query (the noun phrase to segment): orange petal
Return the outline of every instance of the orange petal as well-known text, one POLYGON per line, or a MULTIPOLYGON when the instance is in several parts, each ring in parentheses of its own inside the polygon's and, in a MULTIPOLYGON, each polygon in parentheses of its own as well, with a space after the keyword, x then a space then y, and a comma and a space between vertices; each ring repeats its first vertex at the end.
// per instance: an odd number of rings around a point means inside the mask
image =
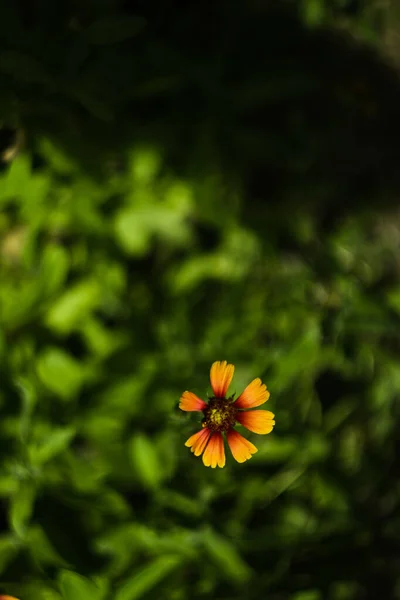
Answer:
POLYGON ((225 464, 225 458, 224 443, 222 435, 220 432, 215 432, 212 436, 203 455, 203 462, 205 466, 215 468, 217 465, 222 468, 225 464))
POLYGON ((242 393, 237 399, 234 404, 238 408, 253 408, 261 405, 266 402, 270 398, 270 394, 266 387, 266 385, 262 383, 260 378, 256 378, 248 385, 242 393))
POLYGON ((201 455, 210 437, 211 431, 207 428, 205 428, 193 435, 186 441, 185 446, 190 447, 192 452, 197 456, 201 455))
POLYGON ((9 596, 10 595, 0 595, 0 600, 18 600, 17 598, 9 596))
POLYGON ((255 433, 260 434, 267 434, 271 432, 275 424, 274 416, 275 416, 272 412, 265 410, 256 410, 252 411, 241 412, 237 414, 237 421, 249 430, 255 433))
POLYGON ((205 409, 207 405, 206 403, 193 393, 186 390, 182 395, 180 399, 179 408, 184 411, 201 411, 205 409))
POLYGON ((256 453, 258 451, 256 447, 235 430, 232 429, 227 432, 227 440, 233 456, 237 462, 242 463, 251 458, 252 454, 256 453))
POLYGON ((226 394, 233 377, 234 371, 234 365, 226 363, 228 361, 217 361, 212 364, 210 372, 210 376, 211 384, 215 397, 220 398, 224 398, 226 394))

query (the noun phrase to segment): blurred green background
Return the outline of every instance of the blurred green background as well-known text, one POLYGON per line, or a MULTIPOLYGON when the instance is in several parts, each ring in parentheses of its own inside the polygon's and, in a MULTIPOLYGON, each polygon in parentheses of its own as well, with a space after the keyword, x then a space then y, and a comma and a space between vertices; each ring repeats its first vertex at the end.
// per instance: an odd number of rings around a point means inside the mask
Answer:
POLYGON ((400 84, 396 67, 400 52, 400 14, 395 2, 349 0, 225 1, 20 0, 1 3, 0 10, 0 485, 0 591, 25 600, 223 600, 388 600, 400 598, 400 360, 400 118, 400 84), (198 428, 198 418, 176 408, 185 388, 205 397, 211 362, 226 359, 236 365, 234 387, 238 393, 251 379, 261 376, 272 393, 267 407, 276 414, 276 428, 270 436, 247 435, 260 449, 250 462, 238 465, 229 454, 225 469, 209 470, 183 444, 198 428))

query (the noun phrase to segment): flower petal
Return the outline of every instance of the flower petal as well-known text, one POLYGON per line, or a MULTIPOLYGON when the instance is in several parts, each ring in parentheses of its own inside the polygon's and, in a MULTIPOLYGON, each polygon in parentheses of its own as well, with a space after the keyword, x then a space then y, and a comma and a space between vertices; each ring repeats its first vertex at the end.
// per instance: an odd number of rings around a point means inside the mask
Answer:
POLYGON ((10 595, 0 595, 0 600, 18 600, 17 598, 9 596, 10 595))
POLYGON ((265 384, 262 384, 261 378, 256 378, 248 385, 242 393, 237 399, 234 404, 238 408, 253 408, 261 405, 267 401, 270 397, 270 393, 267 389, 265 384))
POLYGON ((226 363, 228 361, 217 361, 212 364, 210 372, 210 376, 211 384, 215 397, 220 398, 224 398, 226 394, 233 377, 234 371, 234 365, 226 363))
POLYGON ((225 464, 225 458, 224 443, 222 435, 220 432, 215 432, 211 437, 203 455, 203 462, 205 466, 215 468, 217 465, 222 468, 225 464))
POLYGON ((207 405, 206 403, 193 393, 186 390, 182 395, 180 399, 179 408, 184 411, 201 411, 205 409, 207 405))
POLYGON ((249 411, 237 413, 236 420, 249 430, 255 433, 260 434, 267 434, 271 432, 275 424, 274 416, 275 416, 272 412, 265 410, 256 410, 252 411, 249 411))
POLYGON ((232 429, 227 432, 227 440, 233 456, 236 461, 242 463, 251 458, 252 454, 256 453, 258 451, 256 447, 235 430, 232 429))
POLYGON ((211 431, 207 428, 203 428, 202 430, 193 435, 186 441, 185 446, 190 447, 192 452, 197 456, 201 455, 211 435, 211 431))

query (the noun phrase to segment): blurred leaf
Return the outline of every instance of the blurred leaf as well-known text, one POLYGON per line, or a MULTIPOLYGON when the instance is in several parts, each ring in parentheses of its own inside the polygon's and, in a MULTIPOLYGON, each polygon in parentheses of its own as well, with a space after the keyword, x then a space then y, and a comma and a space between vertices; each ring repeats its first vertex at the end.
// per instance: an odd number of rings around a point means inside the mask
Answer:
POLYGON ((45 350, 38 359, 37 366, 37 371, 40 379, 49 390, 66 400, 72 398, 79 390, 83 384, 84 376, 82 365, 61 349, 54 347, 50 347, 45 350))
POLYGON ((59 573, 58 584, 64 600, 103 600, 104 597, 102 591, 92 582, 88 579, 74 572, 64 570, 59 573))
POLYGON ((20 390, 22 398, 22 406, 20 420, 20 426, 21 438, 23 442, 26 442, 28 435, 32 416, 37 399, 36 391, 33 386, 33 384, 27 377, 20 377, 16 382, 16 387, 20 390))
MULTIPOLYGON (((302 0, 302 15, 307 25, 312 26, 320 25, 322 21, 323 22, 325 14, 325 4, 324 0, 302 0)), ((306 600, 306 598, 303 599, 306 600)))
POLYGON ((400 314, 400 288, 396 288, 391 289, 390 291, 387 295, 387 301, 389 305, 392 309, 396 311, 397 314, 400 314))
POLYGON ((206 551, 210 557, 216 564, 220 571, 222 576, 229 580, 233 580, 239 583, 244 583, 250 579, 251 575, 251 569, 242 559, 233 544, 233 543, 222 537, 210 529, 206 529, 201 534, 201 539, 206 551))
POLYGON ((139 184, 144 185, 153 183, 159 172, 161 167, 161 158, 160 153, 155 149, 142 147, 144 148, 137 148, 133 151, 131 153, 129 157, 129 170, 135 185, 139 184))
POLYGON ((139 211, 123 210, 117 216, 115 222, 115 231, 117 239, 126 252, 134 256, 142 256, 148 251, 150 244, 150 238, 151 232, 145 215, 139 211))
POLYGON ((43 444, 29 447, 29 451, 30 459, 34 465, 43 465, 55 456, 69 447, 70 443, 75 435, 75 429, 69 427, 63 428, 56 429, 50 432, 47 439, 43 444))
POLYGON ((137 434, 132 439, 130 445, 130 457, 132 465, 138 477, 144 486, 150 488, 154 488, 158 487, 162 479, 162 469, 158 455, 154 445, 144 434, 137 434))
POLYGON ((74 172, 76 168, 76 166, 72 158, 63 151, 63 149, 58 146, 49 138, 42 138, 39 143, 40 150, 49 165, 55 172, 64 175, 68 175, 74 172))
POLYGON ((16 494, 19 488, 19 482, 11 475, 7 475, 3 476, 0 476, 0 497, 8 497, 16 494))
POLYGON ((85 280, 66 291, 51 307, 47 315, 46 321, 49 327, 59 332, 64 334, 68 333, 81 323, 99 304, 101 300, 101 291, 99 286, 95 280, 85 280))
POLYGON ((254 457, 254 461, 271 462, 283 462, 296 454, 298 447, 298 439, 293 437, 286 436, 281 438, 274 434, 274 436, 270 436, 266 444, 259 448, 259 452, 254 457))
POLYGON ((96 21, 89 26, 84 33, 87 41, 91 44, 95 45, 112 44, 126 40, 138 34, 146 26, 146 21, 142 17, 122 15, 118 16, 109 17, 96 21))
POLYGON ((9 563, 13 561, 14 557, 18 554, 19 550, 15 537, 12 534, 9 533, 0 535, 0 573, 3 573, 9 563))
POLYGON ((307 469, 303 466, 293 467, 287 466, 289 467, 283 469, 282 471, 272 476, 265 484, 261 495, 265 498, 267 502, 271 502, 278 497, 295 483, 299 478, 303 476, 307 469))
POLYGON ((82 334, 84 335, 89 348, 91 349, 93 353, 97 354, 103 358, 115 352, 117 348, 128 344, 129 340, 128 334, 121 332, 117 334, 116 332, 111 330, 109 331, 102 326, 99 320, 95 319, 87 318, 82 328, 82 334))
POLYGON ((67 567, 66 563, 54 548, 40 526, 33 526, 27 531, 24 542, 30 550, 34 559, 44 566, 46 565, 60 567, 67 567))
POLYGON ((6 173, 5 185, 0 193, 2 199, 8 199, 17 196, 24 196, 28 189, 29 182, 31 177, 31 165, 29 157, 25 154, 19 154, 11 163, 6 173))
POLYGON ((41 271, 41 276, 42 284, 47 294, 53 294, 61 287, 64 282, 67 275, 69 264, 69 258, 64 248, 54 245, 46 246, 42 254, 41 271))
POLYGON ((291 595, 291 600, 322 600, 322 596, 319 590, 315 589, 311 590, 305 590, 291 595))
POLYGON ((36 493, 36 486, 31 482, 25 481, 20 485, 19 489, 10 500, 10 505, 9 516, 11 527, 19 537, 24 537, 27 525, 32 515, 36 493))
POLYGON ((348 418, 356 409, 356 405, 353 398, 345 398, 332 406, 327 412, 324 417, 325 428, 327 432, 333 431, 343 424, 348 418))
POLYGON ((313 375, 315 370, 319 368, 319 359, 321 350, 320 345, 320 339, 321 333, 317 322, 311 322, 309 326, 300 338, 291 347, 286 353, 284 360, 277 361, 276 372, 270 384, 271 389, 283 390, 291 385, 296 376, 304 376, 304 374, 313 375))
POLYGON ((165 556, 156 559, 130 578, 118 588, 115 596, 115 600, 135 600, 142 597, 156 586, 166 577, 178 568, 182 563, 182 557, 170 556, 165 556))
POLYGON ((344 490, 339 487, 337 482, 335 481, 327 475, 322 474, 322 475, 315 474, 313 478, 313 485, 312 489, 313 501, 317 507, 321 507, 335 512, 346 512, 349 507, 346 495, 344 494, 344 490))

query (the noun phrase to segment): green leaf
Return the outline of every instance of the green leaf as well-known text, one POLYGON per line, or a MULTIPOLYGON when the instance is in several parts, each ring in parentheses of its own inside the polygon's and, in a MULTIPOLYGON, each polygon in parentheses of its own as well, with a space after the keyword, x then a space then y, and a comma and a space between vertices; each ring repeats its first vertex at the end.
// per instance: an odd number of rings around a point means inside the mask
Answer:
POLYGON ((131 440, 130 449, 130 456, 133 467, 137 475, 145 487, 151 488, 155 488, 159 485, 162 478, 162 471, 159 459, 153 443, 143 434, 138 434, 131 440))
POLYGON ((18 552, 18 545, 14 542, 16 542, 15 536, 8 533, 4 535, 0 536, 0 573, 2 573, 7 566, 12 561, 14 557, 18 552))
POLYGON ((145 185, 150 184, 155 180, 160 170, 161 164, 161 154, 157 149, 149 147, 144 147, 138 148, 131 152, 130 159, 129 169, 131 173, 134 184, 141 184, 145 185))
POLYGON ((296 377, 313 376, 320 366, 321 352, 321 334, 318 322, 311 322, 301 338, 297 341, 291 347, 286 353, 285 360, 279 361, 276 366, 276 371, 273 378, 270 378, 270 389, 282 390, 290 386, 296 377))
POLYGON ((135 600, 142 597, 164 579, 168 575, 175 570, 178 566, 182 564, 182 557, 173 556, 159 557, 146 567, 125 582, 117 591, 115 596, 115 600, 135 600))
POLYGON ((16 494, 12 497, 9 514, 10 523, 12 528, 19 537, 23 537, 26 529, 26 526, 30 519, 33 510, 36 493, 35 485, 31 482, 23 481, 20 486, 16 494))
POLYGON ((62 398, 67 400, 74 396, 79 390, 83 382, 84 375, 83 370, 79 363, 68 354, 59 348, 54 347, 50 347, 40 356, 37 365, 37 370, 39 377, 47 388, 62 398))
POLYGON ((52 329, 64 334, 68 333, 80 324, 99 304, 101 300, 101 291, 99 286, 96 281, 91 280, 87 280, 68 289, 53 305, 47 314, 46 323, 52 329))
POLYGON ((206 550, 211 558, 219 568, 222 576, 240 583, 246 582, 251 577, 251 571, 248 565, 242 559, 232 543, 217 534, 210 529, 207 529, 202 532, 201 539, 206 550))
POLYGON ((146 21, 142 17, 134 16, 120 15, 122 16, 104 18, 98 20, 93 23, 86 29, 85 34, 86 39, 89 43, 94 45, 113 44, 123 41, 135 36, 145 27, 146 21))
POLYGON ((387 294, 387 301, 389 306, 398 314, 400 314, 400 287, 395 286, 397 287, 392 288, 387 294))
POLYGON ((76 168, 74 161, 67 153, 50 139, 48 138, 43 138, 39 141, 40 151, 44 156, 49 166, 57 173, 64 175, 68 175, 74 172, 76 168))
POLYGON ((103 593, 93 582, 86 578, 71 571, 63 570, 59 573, 58 583, 60 591, 64 600, 102 600, 103 596, 103 593))
POLYGON ((24 541, 27 547, 40 565, 56 566, 57 568, 68 567, 67 563, 55 549, 42 528, 37 525, 30 526, 26 534, 24 541))
POLYGON ((303 0, 301 4, 302 11, 302 15, 305 22, 308 26, 315 26, 319 25, 323 22, 325 15, 325 4, 324 0, 303 0))
POLYGON ((30 447, 29 452, 30 458, 33 464, 37 465, 41 465, 47 462, 55 456, 66 449, 75 435, 75 429, 68 427, 66 428, 61 428, 54 430, 50 433, 48 438, 42 445, 30 447))
POLYGON ((24 196, 28 190, 31 177, 31 163, 29 157, 24 154, 19 154, 11 163, 6 173, 5 184, 0 193, 2 198, 8 199, 13 197, 24 196))
MULTIPOLYGON (((313 590, 307 590, 298 592, 291 596, 291 600, 321 600, 322 598, 320 591, 316 589, 311 589, 313 590)), ((352 596, 348 596, 349 598, 352 596)))
POLYGON ((67 275, 69 264, 69 258, 67 253, 64 248, 54 245, 46 246, 42 254, 41 267, 41 281, 45 291, 48 294, 52 294, 60 288, 64 282, 67 275))
POLYGON ((150 245, 151 237, 151 231, 146 216, 141 211, 128 209, 120 211, 116 216, 114 226, 117 239, 120 244, 126 252, 134 256, 142 256, 146 254, 150 245))
POLYGON ((16 385, 20 392, 22 399, 22 406, 20 416, 20 434, 23 441, 27 439, 31 422, 32 416, 37 400, 36 391, 31 381, 25 377, 21 377, 16 381, 16 385))

